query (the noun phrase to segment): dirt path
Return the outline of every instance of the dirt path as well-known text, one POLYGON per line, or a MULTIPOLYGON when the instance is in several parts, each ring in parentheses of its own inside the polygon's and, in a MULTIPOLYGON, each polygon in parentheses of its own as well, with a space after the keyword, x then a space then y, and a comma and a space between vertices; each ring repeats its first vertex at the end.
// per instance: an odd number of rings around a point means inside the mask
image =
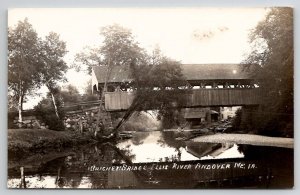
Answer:
POLYGON ((271 137, 270 137, 258 135, 246 134, 213 134, 215 135, 210 135, 200 136, 192 139, 192 141, 196 142, 213 143, 224 143, 226 142, 240 144, 245 144, 263 146, 286 147, 284 148, 294 148, 294 139, 292 138, 271 137))

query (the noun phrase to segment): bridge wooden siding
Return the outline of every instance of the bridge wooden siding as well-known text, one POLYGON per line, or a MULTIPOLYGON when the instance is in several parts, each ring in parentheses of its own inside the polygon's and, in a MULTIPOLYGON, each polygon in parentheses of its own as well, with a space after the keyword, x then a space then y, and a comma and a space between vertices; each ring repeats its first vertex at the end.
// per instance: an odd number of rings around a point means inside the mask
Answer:
POLYGON ((113 111, 126 110, 129 108, 133 101, 134 97, 134 92, 125 92, 119 91, 121 92, 106 92, 105 95, 105 109, 108 111, 113 111))
MULTIPOLYGON (((199 107, 222 106, 237 106, 254 105, 258 105, 260 100, 260 91, 258 88, 246 89, 240 88, 230 89, 202 89, 192 90, 187 94, 188 98, 186 107, 199 107)), ((105 107, 107 111, 114 111, 127 110, 130 106, 134 98, 134 92, 106 92, 105 95, 105 107)))

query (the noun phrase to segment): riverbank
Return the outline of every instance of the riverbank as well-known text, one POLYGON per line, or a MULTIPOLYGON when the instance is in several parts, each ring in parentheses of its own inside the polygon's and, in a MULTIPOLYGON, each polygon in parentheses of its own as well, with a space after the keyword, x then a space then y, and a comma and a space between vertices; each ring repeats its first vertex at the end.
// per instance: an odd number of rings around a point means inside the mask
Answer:
POLYGON ((294 148, 294 140, 293 138, 273 137, 249 134, 216 134, 212 135, 209 135, 201 136, 191 139, 191 141, 205 143, 225 143, 244 144, 260 146, 268 146, 279 147, 290 148, 294 148))
POLYGON ((90 135, 86 134, 81 134, 76 132, 70 131, 56 131, 45 129, 8 129, 8 153, 11 158, 27 155, 25 154, 43 153, 47 152, 51 150, 60 150, 63 148, 73 147, 77 145, 90 143, 93 142, 97 142, 90 135))

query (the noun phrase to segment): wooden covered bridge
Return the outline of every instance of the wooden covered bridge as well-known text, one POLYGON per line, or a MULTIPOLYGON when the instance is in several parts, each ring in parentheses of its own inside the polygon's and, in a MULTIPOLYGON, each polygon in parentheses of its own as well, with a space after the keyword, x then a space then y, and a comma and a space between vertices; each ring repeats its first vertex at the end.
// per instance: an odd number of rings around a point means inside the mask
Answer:
MULTIPOLYGON (((248 69, 245 68, 245 65, 235 64, 182 64, 181 66, 183 75, 187 81, 189 90, 187 103, 185 107, 201 107, 224 106, 245 106, 258 105, 260 100, 259 91, 259 87, 250 76, 248 69)), ((105 94, 105 107, 107 111, 119 111, 128 109, 134 98, 135 92, 131 89, 130 84, 133 80, 128 67, 117 66, 112 69, 107 84, 107 91, 105 94)), ((99 93, 103 90, 104 85, 107 73, 107 68, 104 66, 93 67, 92 74, 92 85, 94 94, 99 93)))

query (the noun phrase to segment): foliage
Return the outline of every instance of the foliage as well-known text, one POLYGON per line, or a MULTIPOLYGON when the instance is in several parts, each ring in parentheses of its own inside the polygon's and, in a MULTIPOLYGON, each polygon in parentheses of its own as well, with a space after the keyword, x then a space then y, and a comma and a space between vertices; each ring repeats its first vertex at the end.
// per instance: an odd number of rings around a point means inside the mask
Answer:
POLYGON ((50 32, 41 43, 41 54, 40 58, 43 64, 42 73, 41 71, 42 75, 43 83, 49 88, 51 88, 51 86, 55 86, 57 81, 61 81, 65 80, 64 74, 68 68, 63 58, 67 52, 66 47, 66 43, 60 40, 59 35, 53 32, 50 32))
MULTIPOLYGON (((134 111, 139 110, 139 111, 152 109, 153 110, 158 110, 158 119, 162 119, 166 122, 162 124, 170 124, 167 126, 172 126, 177 123, 177 116, 174 112, 178 112, 175 108, 186 104, 186 98, 185 93, 187 92, 181 89, 181 88, 186 86, 186 81, 185 81, 181 72, 180 63, 176 61, 169 59, 164 56, 160 55, 159 59, 156 64, 152 64, 149 61, 148 64, 138 65, 133 62, 130 67, 134 81, 131 86, 135 89, 135 98, 133 102, 127 112, 124 116, 123 120, 126 121, 131 115, 134 111)), ((117 128, 122 124, 122 120, 117 126, 117 128)))
POLYGON ((82 101, 95 101, 99 99, 100 98, 96 95, 92 93, 92 82, 93 81, 89 80, 86 85, 85 90, 85 91, 82 97, 82 101))
POLYGON ((42 64, 41 73, 42 83, 45 84, 48 89, 51 96, 54 108, 55 113, 58 118, 62 117, 59 115, 57 105, 54 103, 56 102, 54 94, 57 90, 57 82, 60 81, 64 81, 66 80, 64 76, 64 75, 68 68, 63 58, 67 52, 66 49, 66 43, 62 41, 59 39, 59 35, 53 32, 50 32, 48 36, 45 37, 45 40, 41 41, 41 55, 39 56, 39 60, 41 60, 42 64))
POLYGON ((135 109, 140 110, 144 110, 151 109, 158 110, 158 118, 163 120, 163 124, 166 124, 169 128, 175 125, 179 121, 175 121, 178 119, 178 110, 175 108, 182 106, 186 104, 186 98, 185 93, 187 92, 182 90, 182 87, 185 87, 187 83, 183 77, 180 66, 180 62, 172 60, 161 54, 160 50, 157 47, 154 51, 152 56, 148 58, 148 65, 137 65, 133 63, 131 64, 131 68, 134 80, 133 87, 136 88, 136 95, 135 102, 139 102, 135 109))
POLYGON ((233 118, 232 127, 233 125, 233 130, 237 131, 238 130, 240 129, 241 125, 242 110, 240 107, 235 113, 235 117, 233 118))
MULTIPOLYGON (((13 102, 18 102, 19 120, 21 120, 22 106, 26 96, 42 85, 46 85, 52 95, 53 103, 55 103, 54 96, 57 86, 57 82, 65 80, 64 75, 67 69, 67 66, 63 59, 63 58, 67 51, 65 42, 61 41, 58 34, 52 32, 42 40, 37 34, 27 18, 23 21, 19 21, 18 25, 13 28, 8 28, 8 47, 9 53, 8 57, 9 71, 9 89, 10 93, 14 98, 10 104, 13 105, 13 102)), ((54 109, 57 116, 58 117, 57 105, 54 105, 54 109)))
POLYGON ((54 107, 50 95, 39 102, 37 106, 34 107, 35 113, 35 114, 37 117, 39 119, 47 125, 48 125, 49 129, 54 130, 60 131, 64 130, 64 124, 63 122, 64 112, 62 108, 62 102, 60 97, 59 99, 59 90, 55 90, 54 93, 55 97, 56 95, 55 102, 56 100, 55 104, 57 105, 60 118, 59 119, 53 111, 54 107))
POLYGON ((8 29, 8 86, 9 90, 12 94, 15 99, 14 101, 18 102, 18 107, 20 119, 23 105, 26 95, 30 94, 34 89, 40 85, 40 74, 39 74, 41 66, 39 60, 40 50, 39 39, 37 34, 31 25, 26 18, 24 21, 19 21, 17 26, 8 29))
POLYGON ((133 36, 130 30, 123 27, 117 24, 113 24, 115 25, 110 25, 102 28, 100 34, 104 38, 103 43, 101 46, 93 48, 87 46, 84 51, 77 54, 75 58, 74 67, 81 71, 82 67, 82 64, 86 66, 89 74, 91 74, 92 66, 110 66, 108 67, 123 65, 129 65, 133 60, 137 61, 142 62, 144 57, 144 53, 143 49, 139 47, 138 43, 134 40, 133 36))
POLYGON ((60 96, 61 94, 62 101, 64 104, 65 105, 77 103, 81 101, 81 96, 77 88, 74 86, 70 84, 68 85, 60 91, 60 96))
POLYGON ((125 124, 120 129, 120 131, 145 131, 149 129, 158 129, 159 127, 159 123, 153 118, 147 114, 143 112, 135 112, 125 124))
POLYGON ((256 68, 253 72, 253 77, 259 85, 262 93, 261 106, 255 111, 256 113, 251 118, 253 122, 250 126, 259 133, 268 135, 293 136, 293 118, 294 114, 293 103, 293 90, 294 86, 293 81, 294 52, 293 45, 293 8, 272 8, 269 12, 264 20, 260 22, 250 36, 251 43, 253 44, 253 51, 245 61, 246 64, 257 64, 256 68))
MULTIPOLYGON (((116 24, 109 26, 103 27, 100 34, 103 38, 103 44, 97 48, 88 49, 76 55, 75 62, 86 65, 90 74, 92 66, 107 66, 107 76, 106 80, 109 78, 111 69, 116 66, 124 66, 129 68, 134 81, 130 86, 136 91, 136 95, 132 105, 128 110, 123 119, 117 126, 117 128, 133 114, 137 110, 157 109, 161 117, 170 115, 168 113, 175 104, 182 104, 184 97, 179 87, 185 86, 186 84, 181 73, 180 63, 162 55, 158 47, 153 51, 152 55, 148 55, 139 45, 134 39, 131 31, 116 24)), ((80 65, 74 65, 80 70, 80 65)))

